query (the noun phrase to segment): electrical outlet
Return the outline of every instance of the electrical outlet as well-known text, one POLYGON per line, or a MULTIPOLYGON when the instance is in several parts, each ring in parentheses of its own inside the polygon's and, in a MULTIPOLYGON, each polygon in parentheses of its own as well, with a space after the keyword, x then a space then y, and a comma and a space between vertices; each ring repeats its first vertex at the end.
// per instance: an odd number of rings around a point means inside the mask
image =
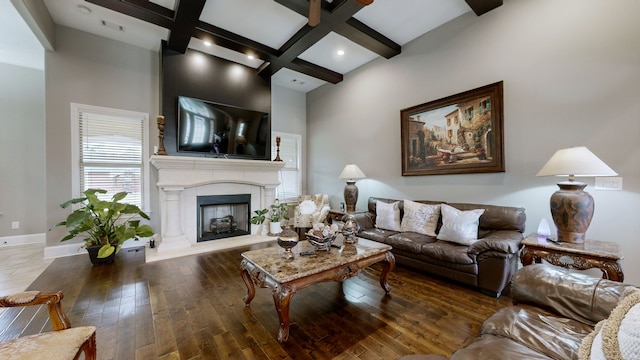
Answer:
POLYGON ((16 230, 20 228, 20 222, 18 221, 12 221, 11 224, 11 228, 12 230, 16 230))
POLYGON ((595 187, 594 185, 595 190, 622 190, 623 186, 623 177, 596 177, 595 180, 595 187))

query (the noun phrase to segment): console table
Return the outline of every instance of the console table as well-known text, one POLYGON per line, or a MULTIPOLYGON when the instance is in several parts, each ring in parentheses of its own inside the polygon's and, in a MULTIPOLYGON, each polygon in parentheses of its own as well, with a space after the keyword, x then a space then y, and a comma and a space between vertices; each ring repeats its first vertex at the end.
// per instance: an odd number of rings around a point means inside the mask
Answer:
POLYGON ((335 209, 330 209, 327 215, 327 221, 330 225, 331 224, 335 221, 336 222, 341 222, 345 221, 343 220, 345 215, 352 215, 367 212, 365 211, 359 211, 351 212, 343 211, 335 209))
POLYGON ((521 242, 524 246, 520 254, 520 258, 523 266, 529 265, 533 263, 540 263, 544 260, 554 265, 572 269, 583 270, 594 268, 599 268, 603 274, 603 279, 624 282, 624 274, 622 269, 621 262, 623 255, 617 243, 604 241, 592 240, 585 240, 584 244, 565 243, 567 242, 557 243, 548 241, 546 236, 539 236, 536 234, 530 234, 521 242))

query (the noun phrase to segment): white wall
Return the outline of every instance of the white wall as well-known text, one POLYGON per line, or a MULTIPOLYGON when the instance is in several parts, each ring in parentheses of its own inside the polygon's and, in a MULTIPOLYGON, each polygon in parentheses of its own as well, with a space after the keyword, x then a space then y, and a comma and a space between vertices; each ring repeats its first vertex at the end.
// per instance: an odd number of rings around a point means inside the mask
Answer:
MULTIPOLYGON (((47 51, 45 55, 46 93, 46 215, 48 226, 63 220, 68 212, 60 208, 59 204, 71 198, 71 135, 70 102, 149 113, 150 133, 149 146, 151 154, 153 145, 157 145, 158 133, 155 120, 159 110, 159 54, 155 52, 69 28, 58 26, 56 30, 56 52, 47 51)), ((60 245, 59 241, 65 234, 64 228, 57 228, 47 234, 47 248, 60 245)), ((157 199, 152 198, 150 214, 153 228, 159 228, 159 215, 156 217, 157 199)), ((155 189, 156 180, 152 178, 149 185, 155 189)))
POLYGON ((6 241, 10 243, 18 237, 36 234, 43 234, 47 229, 42 201, 45 195, 45 181, 44 170, 45 166, 44 79, 44 71, 18 66, 0 63, 0 124, 0 214, 0 246, 6 241), (14 220, 19 222, 19 229, 12 229, 11 224, 14 220))
POLYGON ((357 163, 369 178, 357 182, 360 192, 357 209, 364 209, 369 196, 473 202, 526 207, 527 211, 527 232, 535 232, 540 219, 545 218, 552 224, 549 208, 549 197, 557 188, 555 178, 539 178, 534 175, 558 148, 585 145, 624 178, 624 191, 594 191, 593 178, 586 178, 587 189, 595 198, 595 215, 587 235, 591 239, 615 241, 620 245, 626 258, 623 264, 627 281, 640 285, 640 249, 637 235, 640 231, 637 207, 640 200, 640 149, 637 144, 640 133, 640 23, 637 19, 640 3, 635 0, 619 0, 614 3, 592 0, 506 0, 504 5, 480 17, 468 13, 404 46, 400 55, 388 60, 376 60, 345 76, 345 80, 337 85, 325 85, 307 95, 309 145, 308 178, 310 192, 330 193, 332 207, 336 207, 342 199, 343 181, 337 178, 344 165, 351 162, 357 163), (504 134, 506 173, 401 177, 400 109, 504 80, 504 134))
MULTIPOLYGON (((301 158, 306 160, 307 152, 306 115, 306 94, 277 85, 272 85, 271 93, 272 105, 271 109, 272 131, 288 133, 301 135, 302 142, 301 147, 301 158)), ((306 176, 303 175, 302 182, 303 193, 306 193, 306 176)), ((306 161, 302 160, 302 173, 306 174, 306 161)), ((272 158, 276 155, 272 154, 272 158)))

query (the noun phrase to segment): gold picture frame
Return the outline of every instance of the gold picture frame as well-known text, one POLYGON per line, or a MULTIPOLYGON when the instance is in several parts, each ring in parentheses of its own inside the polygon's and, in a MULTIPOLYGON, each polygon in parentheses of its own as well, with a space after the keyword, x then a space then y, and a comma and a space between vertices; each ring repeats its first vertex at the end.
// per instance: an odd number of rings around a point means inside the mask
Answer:
POLYGON ((503 142, 503 81, 495 83, 401 110, 402 176, 451 174, 505 172, 503 142))

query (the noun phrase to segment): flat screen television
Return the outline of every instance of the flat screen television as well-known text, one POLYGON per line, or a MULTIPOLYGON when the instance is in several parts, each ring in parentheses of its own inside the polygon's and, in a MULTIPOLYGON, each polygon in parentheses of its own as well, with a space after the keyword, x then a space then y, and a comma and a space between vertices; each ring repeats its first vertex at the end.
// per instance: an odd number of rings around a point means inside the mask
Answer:
POLYGON ((204 154, 212 156, 259 159, 270 160, 270 121, 268 113, 246 109, 188 97, 180 96, 178 100, 178 151, 204 154))

